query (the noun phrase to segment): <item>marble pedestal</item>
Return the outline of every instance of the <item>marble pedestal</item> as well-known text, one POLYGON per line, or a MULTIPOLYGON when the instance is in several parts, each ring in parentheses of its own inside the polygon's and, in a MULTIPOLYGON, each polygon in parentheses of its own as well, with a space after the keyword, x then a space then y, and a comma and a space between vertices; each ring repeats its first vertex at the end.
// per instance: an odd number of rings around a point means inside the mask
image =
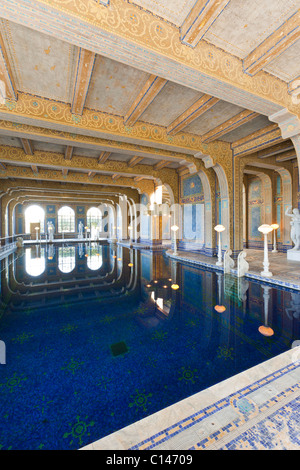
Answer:
POLYGON ((290 249, 291 250, 287 250, 287 259, 293 261, 299 261, 300 263, 300 250, 296 250, 290 249))

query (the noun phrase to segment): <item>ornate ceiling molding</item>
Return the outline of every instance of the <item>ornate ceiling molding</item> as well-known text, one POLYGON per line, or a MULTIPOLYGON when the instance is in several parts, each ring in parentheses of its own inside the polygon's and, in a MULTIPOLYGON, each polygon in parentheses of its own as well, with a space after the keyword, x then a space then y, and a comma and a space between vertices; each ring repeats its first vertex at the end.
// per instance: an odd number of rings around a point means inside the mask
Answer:
MULTIPOLYGON (((67 175, 63 175, 61 170, 46 169, 40 168, 38 175, 38 181, 49 181, 73 183, 79 183, 87 185, 104 186, 116 186, 118 189, 124 187, 129 187, 133 189, 137 189, 140 193, 144 193, 153 194, 154 190, 154 181, 149 179, 140 181, 134 181, 134 179, 121 176, 116 182, 111 176, 105 175, 97 175, 91 180, 87 174, 77 172, 69 171, 67 175)), ((32 179, 36 178, 30 167, 25 167, 9 165, 5 170, 0 170, 0 177, 4 178, 25 179, 32 179)))
POLYGON ((166 128, 138 121, 131 128, 124 125, 123 117, 114 115, 107 114, 102 112, 85 109, 82 116, 78 116, 71 113, 70 105, 63 103, 34 96, 23 93, 19 93, 18 101, 8 101, 4 104, 0 104, 0 118, 10 121, 12 120, 21 124, 27 124, 35 126, 41 126, 65 132, 76 133, 80 130, 81 134, 108 139, 118 139, 119 141, 149 146, 159 148, 163 148, 178 152, 183 152, 187 151, 192 152, 201 148, 201 138, 197 135, 186 133, 182 133, 172 136, 167 134, 166 128))
POLYGON ((90 0, 1 0, 0 15, 5 18, 86 49, 132 66, 158 76, 225 100, 230 95, 232 103, 265 115, 273 114, 283 108, 287 108, 292 112, 299 113, 299 105, 294 103, 287 91, 287 84, 269 74, 262 71, 253 77, 244 73, 242 60, 202 40, 194 49, 182 44, 179 36, 178 28, 123 0, 111 0, 109 8, 90 0))
POLYGON ((25 154, 22 149, 16 147, 4 146, 0 146, 0 161, 5 164, 18 164, 24 166, 36 167, 35 172, 38 172, 37 168, 50 168, 63 170, 67 170, 66 175, 72 170, 83 171, 90 178, 100 174, 124 176, 133 178, 135 176, 143 176, 149 179, 154 179, 164 176, 167 180, 176 177, 177 173, 175 169, 167 168, 161 171, 163 167, 171 162, 165 161, 158 162, 157 166, 137 164, 133 168, 123 161, 108 160, 104 163, 99 163, 98 159, 74 155, 71 162, 66 161, 64 154, 53 152, 40 151, 36 150, 33 155, 25 154))

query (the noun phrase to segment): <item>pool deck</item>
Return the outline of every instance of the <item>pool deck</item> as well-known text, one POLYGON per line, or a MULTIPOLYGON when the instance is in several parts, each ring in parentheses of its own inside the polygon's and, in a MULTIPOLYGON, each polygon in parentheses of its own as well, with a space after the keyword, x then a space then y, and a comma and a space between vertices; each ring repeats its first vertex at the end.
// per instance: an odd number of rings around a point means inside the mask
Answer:
MULTIPOLYGON (((263 250, 245 249, 246 255, 246 260, 249 264, 249 270, 245 277, 256 279, 260 281, 295 289, 300 290, 300 262, 287 260, 287 257, 286 253, 273 253, 269 250, 269 260, 270 266, 269 268, 273 275, 269 278, 260 275, 263 270, 263 255, 264 257, 263 250)), ((172 259, 175 259, 187 264, 203 266, 223 271, 223 267, 216 266, 217 257, 212 258, 200 254, 183 251, 179 251, 177 255, 173 255, 173 251, 169 250, 165 253, 172 259)), ((233 274, 237 274, 236 265, 232 272, 233 274)))
POLYGON ((166 450, 300 450, 300 345, 280 355, 232 377, 143 419, 82 448, 81 450, 151 450, 155 451, 166 450))
MULTIPOLYGON (((200 392, 82 448, 81 450, 154 450, 276 450, 300 450, 300 341, 296 341, 290 350, 286 352, 200 392)), ((295 289, 300 290, 300 263, 288 261, 285 253, 269 253, 270 269, 273 274, 272 278, 261 277, 263 254, 261 250, 246 250, 249 269, 247 277, 295 289)), ((175 257, 172 251, 168 251, 167 256, 192 265, 200 265, 215 268, 216 259, 194 253, 180 252, 175 257)))

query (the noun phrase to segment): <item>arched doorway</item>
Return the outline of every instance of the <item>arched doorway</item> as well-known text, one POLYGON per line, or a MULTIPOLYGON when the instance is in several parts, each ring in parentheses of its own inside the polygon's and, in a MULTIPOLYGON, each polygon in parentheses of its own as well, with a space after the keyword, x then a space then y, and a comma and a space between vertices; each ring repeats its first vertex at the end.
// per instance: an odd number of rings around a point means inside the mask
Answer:
POLYGON ((31 234, 33 239, 36 238, 37 233, 38 231, 38 236, 39 235, 45 231, 45 213, 44 209, 40 206, 35 204, 27 207, 25 211, 25 232, 31 234))
POLYGON ((102 215, 101 210, 95 207, 92 207, 88 209, 87 214, 87 226, 89 227, 90 231, 90 235, 91 239, 95 239, 99 238, 99 234, 102 230, 102 215))

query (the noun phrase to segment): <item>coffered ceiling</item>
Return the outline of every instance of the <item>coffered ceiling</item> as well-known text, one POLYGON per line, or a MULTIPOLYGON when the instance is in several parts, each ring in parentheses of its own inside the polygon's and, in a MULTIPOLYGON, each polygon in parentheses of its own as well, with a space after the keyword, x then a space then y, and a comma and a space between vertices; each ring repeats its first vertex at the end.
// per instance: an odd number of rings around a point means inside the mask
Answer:
MULTIPOLYGON (((206 79, 199 72, 199 81, 190 79, 188 72, 184 77, 182 67, 178 62, 178 74, 163 73, 171 59, 164 61, 163 37, 161 44, 161 62, 152 55, 154 49, 144 47, 142 52, 135 47, 140 66, 133 56, 133 43, 130 39, 133 29, 127 29, 128 42, 124 43, 124 31, 118 40, 115 34, 115 55, 111 52, 103 30, 87 28, 85 37, 69 11, 68 21, 51 10, 58 7, 57 0, 31 1, 30 6, 23 0, 18 2, 3 0, 0 10, 0 78, 5 85, 4 104, 0 105, 0 163, 2 147, 14 147, 34 156, 36 150, 64 155, 71 171, 73 155, 96 159, 102 164, 109 161, 123 162, 133 169, 138 164, 146 168, 144 178, 149 178, 149 167, 179 169, 186 165, 184 155, 195 155, 200 149, 184 142, 208 143, 218 141, 234 145, 242 139, 253 139, 265 134, 273 123, 268 119, 269 113, 282 109, 278 103, 269 99, 265 106, 263 98, 242 89, 226 80, 206 79), (72 143, 72 136, 83 136, 98 139, 93 145, 72 143), (89 126, 91 120, 110 123, 109 131, 89 126), (90 42, 90 48, 79 45, 79 33, 82 41, 90 42), (121 123, 123 135, 114 128, 114 123, 121 123), (40 16, 48 10, 49 22, 40 16), (162 74, 152 73, 161 66, 162 74), (156 135, 166 136, 160 141, 156 135), (72 41, 72 23, 74 36, 72 41)), ((122 2, 118 0, 85 0, 86 10, 104 15, 111 23, 115 11, 121 16, 129 11, 134 28, 138 17, 140 31, 149 22, 154 21, 155 31, 164 33, 163 25, 176 31, 180 43, 185 45, 186 57, 213 45, 224 57, 224 67, 231 67, 231 58, 242 61, 242 71, 236 73, 236 79, 252 85, 257 76, 263 82, 266 76, 273 76, 277 85, 287 92, 300 75, 300 27, 299 14, 300 0, 255 0, 248 2, 241 0, 130 0, 122 2)), ((10 163, 6 157, 1 173, 5 178, 5 169, 10 163)), ((82 8, 82 26, 87 18, 82 8)), ((21 159, 13 165, 23 166, 21 159)), ((98 173, 106 174, 102 166, 98 173)), ((142 177, 133 173, 131 178, 142 177)))

